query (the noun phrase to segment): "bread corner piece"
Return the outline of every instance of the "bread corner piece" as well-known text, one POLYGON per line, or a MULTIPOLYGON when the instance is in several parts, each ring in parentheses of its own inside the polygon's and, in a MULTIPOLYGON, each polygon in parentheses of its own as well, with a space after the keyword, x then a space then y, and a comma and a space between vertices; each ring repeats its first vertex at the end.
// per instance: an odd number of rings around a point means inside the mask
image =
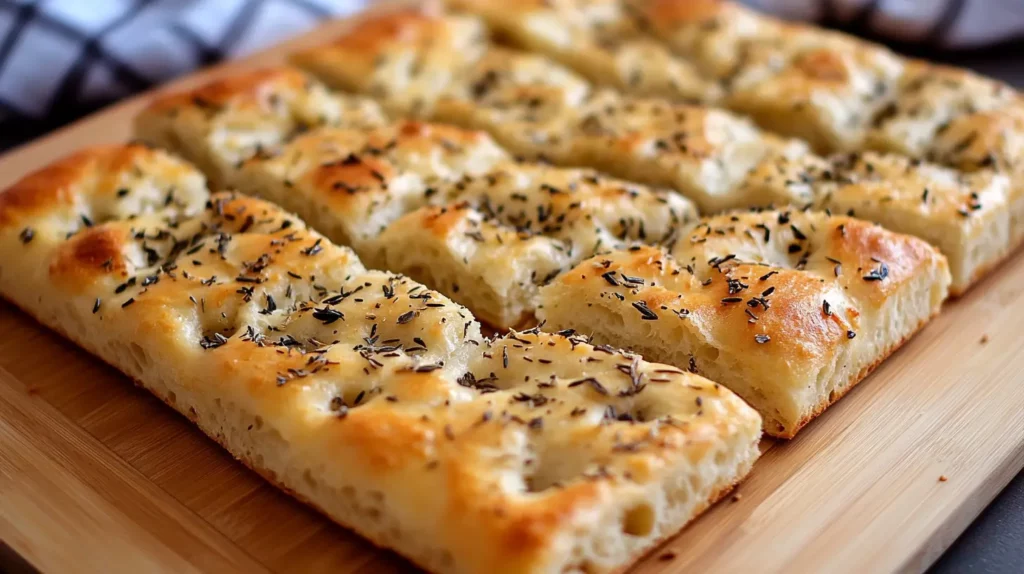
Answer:
POLYGON ((404 276, 366 269, 350 250, 334 245, 270 202, 228 193, 210 194, 196 169, 165 153, 139 145, 88 149, 29 176, 0 193, 0 292, 5 298, 117 368, 188 417, 238 459, 290 493, 367 538, 437 572, 597 572, 619 570, 683 526, 746 475, 758 454, 761 418, 734 393, 701 377, 564 334, 522 332, 487 341, 466 309, 404 276))
POLYGON ((813 212, 767 211, 729 214, 706 219, 668 251, 645 246, 589 259, 541 290, 539 316, 549 328, 572 328, 601 342, 626 347, 654 360, 696 372, 734 390, 764 416, 766 434, 791 439, 800 429, 854 386, 937 313, 948 294, 951 279, 946 258, 923 240, 890 232, 865 221, 813 212))
POLYGON ((313 127, 328 126, 366 129, 386 124, 385 116, 377 103, 365 98, 332 93, 316 79, 296 68, 277 66, 256 69, 213 80, 192 89, 159 95, 135 118, 134 133, 142 141, 171 150, 199 166, 210 178, 215 187, 228 185, 242 161, 273 149, 295 135, 313 127))

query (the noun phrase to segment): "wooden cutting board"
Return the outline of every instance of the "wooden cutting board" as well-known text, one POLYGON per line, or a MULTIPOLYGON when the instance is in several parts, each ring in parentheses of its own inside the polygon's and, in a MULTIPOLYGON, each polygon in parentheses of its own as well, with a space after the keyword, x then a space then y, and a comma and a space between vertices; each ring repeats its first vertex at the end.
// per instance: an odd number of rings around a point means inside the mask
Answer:
MULTIPOLYGON (((1024 257, 1018 255, 964 298, 946 305, 945 312, 862 384, 789 443, 764 443, 766 453, 737 492, 636 566, 635 572, 850 572, 923 571, 1024 465, 1024 303, 1024 257)), ((183 418, 112 369, 4 303, 0 302, 0 459, 0 540, 43 571, 201 571, 405 572, 414 568, 392 553, 381 550, 284 495, 241 466, 183 418)), ((0 158, 0 187, 80 147, 129 139, 131 118, 149 96, 144 95, 103 111, 0 158)), ((327 41, 347 25, 336 21, 267 52, 190 76, 167 87, 174 90, 248 67, 279 62, 287 52, 327 41)))

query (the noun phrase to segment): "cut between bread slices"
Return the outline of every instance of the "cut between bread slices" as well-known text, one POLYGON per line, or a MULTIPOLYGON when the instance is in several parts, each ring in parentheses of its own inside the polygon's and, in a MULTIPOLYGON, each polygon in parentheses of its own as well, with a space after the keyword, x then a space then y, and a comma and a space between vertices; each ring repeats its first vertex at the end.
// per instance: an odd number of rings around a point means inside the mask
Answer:
MULTIPOLYGON (((371 128, 313 127, 277 145, 269 145, 221 171, 227 186, 273 201, 297 214, 336 243, 351 246, 368 264, 404 273, 435 288, 463 304, 492 326, 503 329, 533 325, 537 288, 587 257, 637 241, 655 244, 676 237, 697 218, 695 206, 677 193, 602 176, 592 170, 563 168, 516 161, 484 132, 422 121, 406 120, 371 128)), ((211 145, 211 154, 225 156, 233 152, 211 145)), ((187 103, 187 93, 168 97, 187 103)), ((171 120, 169 131, 183 131, 171 120)), ((277 128, 268 118, 266 132, 277 128)), ((254 82, 236 81, 246 87, 254 82)))
POLYGON ((950 281, 946 258, 922 240, 889 232, 873 224, 856 219, 809 212, 766 211, 723 215, 705 219, 669 250, 639 247, 589 259, 542 289, 539 315, 550 328, 572 328, 601 342, 629 348, 647 357, 699 373, 733 389, 764 416, 766 433, 788 439, 850 389, 937 313, 947 295, 950 281))
POLYGON ((572 335, 523 332, 483 341, 477 321, 462 307, 404 276, 365 269, 350 249, 338 247, 271 203, 231 193, 210 194, 196 169, 164 153, 136 145, 88 149, 29 176, 0 193, 0 294, 124 373, 187 416, 240 460, 275 484, 373 541, 437 572, 595 572, 621 569, 692 519, 740 480, 757 457, 761 422, 757 413, 724 387, 676 368, 652 363, 572 335))

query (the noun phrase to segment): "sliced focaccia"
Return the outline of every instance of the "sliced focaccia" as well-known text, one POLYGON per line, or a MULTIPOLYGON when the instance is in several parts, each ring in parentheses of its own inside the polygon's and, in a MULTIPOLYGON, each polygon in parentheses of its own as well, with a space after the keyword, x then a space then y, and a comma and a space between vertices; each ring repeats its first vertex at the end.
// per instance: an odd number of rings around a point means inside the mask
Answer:
POLYGON ((903 60, 882 46, 816 27, 782 22, 756 13, 730 2, 700 0, 693 2, 676 2, 669 0, 633 0, 637 14, 650 30, 679 54, 695 61, 700 68, 724 80, 726 93, 721 101, 726 107, 751 116, 763 127, 784 135, 802 138, 820 151, 854 151, 862 147, 875 115, 891 101, 903 69, 903 60))
POLYGON ((965 70, 911 60, 905 67, 892 101, 875 115, 865 143, 867 148, 903 154, 913 158, 925 158, 939 130, 961 116, 998 109, 1018 99, 1017 92, 1004 83, 980 76, 965 70))
POLYGON ((810 212, 767 211, 721 215, 702 221, 687 238, 676 243, 669 253, 655 248, 637 248, 589 259, 542 289, 539 315, 550 328, 573 328, 602 342, 631 348, 651 358, 700 373, 736 391, 763 415, 768 434, 788 438, 850 389, 938 312, 951 282, 945 257, 922 240, 890 232, 862 220, 810 212))
POLYGON ((629 6, 631 15, 640 21, 639 26, 661 39, 676 54, 693 63, 704 75, 727 81, 736 74, 748 58, 757 55, 750 52, 757 46, 767 46, 778 42, 787 25, 781 21, 756 12, 737 2, 722 0, 616 0, 629 6))
POLYGON ((484 133, 445 126, 406 121, 371 130, 337 129, 319 129, 300 135, 275 153, 257 156, 246 161, 230 184, 243 191, 271 200, 295 212, 335 242, 354 247, 359 255, 376 264, 367 248, 368 242, 399 217, 428 203, 440 185, 463 177, 486 173, 498 164, 509 160, 509 156, 484 133))
POLYGON ((804 198, 803 204, 876 222, 893 231, 919 237, 938 247, 948 259, 952 278, 951 292, 961 294, 1008 255, 1020 241, 1013 227, 1012 188, 1010 179, 989 170, 967 173, 896 155, 865 152, 857 154, 842 154, 826 160, 812 155, 780 159, 773 163, 760 166, 746 178, 739 193, 752 197, 781 197, 787 195, 804 198))
POLYGON ((801 29, 796 32, 783 32, 779 50, 764 49, 759 45, 751 47, 750 54, 731 79, 724 103, 730 109, 750 116, 762 127, 788 136, 802 138, 822 152, 861 150, 874 116, 891 101, 902 70, 902 62, 896 55, 881 47, 815 30, 801 29))
POLYGON ((555 168, 541 165, 516 163, 504 165, 482 176, 468 177, 439 188, 437 196, 445 202, 422 208, 394 222, 373 241, 378 265, 409 275, 445 293, 470 308, 480 318, 499 328, 534 323, 537 288, 586 258, 603 251, 620 248, 632 242, 659 243, 670 241, 697 220, 694 205, 679 195, 597 175, 592 171, 555 168))
POLYGON ((159 96, 136 118, 135 134, 144 141, 174 150, 201 167, 216 185, 223 185, 240 162, 263 150, 271 148, 299 132, 314 126, 345 126, 365 128, 383 124, 385 120, 379 105, 368 99, 330 93, 319 81, 297 69, 285 67, 254 70, 211 82, 194 90, 159 96))
POLYGON ((242 191, 279 202, 292 209, 333 240, 351 246, 370 264, 409 275, 447 293, 493 326, 507 328, 532 322, 537 287, 588 256, 633 241, 662 242, 696 219, 693 204, 676 194, 602 177, 590 171, 564 169, 513 162, 485 133, 419 122, 402 122, 370 131, 319 129, 299 136, 275 155, 260 155, 247 161, 232 184, 242 191))
POLYGON ((482 22, 475 18, 462 16, 443 16, 429 6, 408 8, 371 16, 355 21, 349 31, 328 44, 293 54, 290 59, 297 65, 312 72, 333 88, 374 96, 394 115, 421 115, 429 110, 432 104, 452 83, 455 77, 479 58, 488 48, 485 30, 482 22))
POLYGON ((566 132, 573 117, 573 111, 581 106, 594 90, 587 82, 571 71, 540 56, 493 47, 461 74, 435 102, 430 115, 435 120, 488 131, 507 149, 521 158, 540 158, 563 163, 569 159, 571 139, 566 132))
MULTIPOLYGON (((474 62, 448 62, 461 70, 446 76, 452 83, 424 108, 432 119, 490 132, 500 144, 518 157, 547 160, 560 165, 593 167, 610 174, 652 185, 672 187, 697 202, 704 212, 749 205, 737 202, 730 192, 755 164, 776 154, 804 154, 807 148, 798 142, 765 133, 746 120, 720 110, 676 103, 668 99, 626 96, 609 89, 595 89, 566 68, 537 56, 491 47, 478 55, 474 62)), ((371 42, 359 42, 364 57, 408 48, 401 27, 381 25, 399 16, 385 16, 371 29, 379 29, 371 42)), ((338 65, 324 59, 319 66, 308 66, 310 60, 322 57, 322 51, 314 50, 295 59, 331 82, 332 69, 338 65)), ((400 22, 411 27, 443 26, 455 16, 417 16, 407 16, 400 22)), ((354 32, 336 41, 344 45, 355 41, 364 32, 354 32)))
POLYGON ((617 0, 558 2, 539 0, 511 3, 500 0, 451 0, 446 4, 455 11, 462 11, 481 17, 498 37, 507 40, 522 48, 543 54, 579 72, 595 83, 640 95, 664 97, 679 101, 709 102, 720 98, 721 88, 715 80, 704 77, 691 62, 675 56, 666 46, 644 33, 630 13, 629 7, 617 0))
POLYGON ((272 204, 244 196, 208 193, 197 170, 165 154, 136 145, 86 150, 30 176, 0 194, 0 294, 120 370, 185 415, 246 465, 342 524, 438 573, 608 571, 623 568, 707 507, 746 474, 758 454, 760 417, 730 391, 701 377, 565 335, 515 333, 487 342, 467 310, 403 276, 365 269, 350 250, 336 246, 272 204))
POLYGON ((711 212, 751 205, 732 193, 744 176, 760 162, 780 155, 791 156, 807 153, 807 148, 800 142, 777 137, 760 130, 748 121, 721 110, 672 103, 659 99, 638 99, 605 92, 590 99, 576 111, 576 120, 566 135, 572 142, 572 154, 567 163, 592 166, 615 175, 655 185, 670 186, 697 202, 702 211, 711 212))
POLYGON ((592 167, 612 175, 656 186, 671 187, 696 202, 702 211, 715 212, 730 208, 788 202, 788 197, 745 197, 736 194, 739 183, 755 167, 778 156, 789 157, 808 153, 807 147, 800 142, 768 134, 744 119, 718 109, 672 103, 666 100, 625 96, 605 89, 578 96, 556 86, 513 86, 486 93, 472 100, 440 100, 436 110, 437 119, 490 131, 500 143, 518 156, 543 159, 560 165, 592 167))

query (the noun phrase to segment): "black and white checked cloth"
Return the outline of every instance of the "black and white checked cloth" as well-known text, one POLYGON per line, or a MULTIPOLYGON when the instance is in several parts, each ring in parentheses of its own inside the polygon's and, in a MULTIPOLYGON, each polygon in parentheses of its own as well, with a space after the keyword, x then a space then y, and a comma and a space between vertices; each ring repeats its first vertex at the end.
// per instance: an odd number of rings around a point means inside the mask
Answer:
MULTIPOLYGON (((220 59, 245 54, 306 29, 322 18, 347 15, 366 7, 373 0, 0 0, 0 149, 51 130, 109 102, 220 59)), ((750 4, 788 17, 823 21, 865 34, 948 47, 973 47, 1019 36, 1024 29, 1024 0, 743 0, 750 4)))
POLYGON ((318 19, 349 14, 363 8, 367 0, 0 0, 0 147, 6 147, 47 131, 109 102, 220 59, 245 54, 311 27, 318 19))

